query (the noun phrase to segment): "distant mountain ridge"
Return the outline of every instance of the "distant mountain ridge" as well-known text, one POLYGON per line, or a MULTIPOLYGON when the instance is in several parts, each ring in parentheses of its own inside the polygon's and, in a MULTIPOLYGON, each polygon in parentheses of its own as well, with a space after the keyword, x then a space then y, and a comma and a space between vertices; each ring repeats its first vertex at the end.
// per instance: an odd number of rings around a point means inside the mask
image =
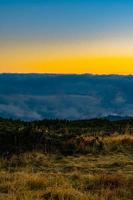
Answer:
POLYGON ((33 120, 47 118, 53 119, 57 118, 62 119, 87 119, 99 117, 113 116, 128 117, 128 116, 133 117, 133 75, 126 76, 114 75, 95 75, 87 74, 79 75, 71 74, 73 75, 45 74, 0 74, 0 116, 4 117, 17 118, 25 120, 33 120))
POLYGON ((102 118, 105 119, 106 119, 110 121, 118 121, 129 120, 133 120, 133 117, 127 116, 120 116, 114 115, 110 115, 102 118))

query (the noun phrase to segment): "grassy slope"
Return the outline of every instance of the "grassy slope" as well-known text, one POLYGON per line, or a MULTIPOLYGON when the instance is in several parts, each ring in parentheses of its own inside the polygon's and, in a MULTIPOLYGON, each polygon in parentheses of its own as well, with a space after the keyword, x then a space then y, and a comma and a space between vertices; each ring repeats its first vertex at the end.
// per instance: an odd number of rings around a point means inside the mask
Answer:
MULTIPOLYGON (((0 200, 131 200, 133 195, 133 147, 133 136, 129 135, 119 136, 115 135, 113 136, 108 136, 103 138, 103 142, 105 147, 103 152, 99 152, 95 151, 90 153, 80 155, 80 154, 73 156, 54 155, 44 154, 40 152, 29 152, 18 155, 13 155, 9 157, 0 159, 0 200)), ((89 140, 88 136, 86 140, 89 140)))

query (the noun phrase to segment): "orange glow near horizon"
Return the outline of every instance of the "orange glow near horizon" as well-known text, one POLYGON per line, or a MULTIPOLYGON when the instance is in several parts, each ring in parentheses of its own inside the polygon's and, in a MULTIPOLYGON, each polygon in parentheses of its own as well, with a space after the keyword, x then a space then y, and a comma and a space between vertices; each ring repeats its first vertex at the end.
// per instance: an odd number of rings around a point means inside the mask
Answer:
POLYGON ((133 41, 127 41, 125 42, 120 40, 116 42, 115 40, 111 41, 110 42, 106 41, 87 41, 68 43, 67 42, 63 43, 45 43, 41 42, 36 44, 23 42, 14 44, 2 44, 2 47, 0 47, 0 72, 3 73, 50 73, 77 74, 87 73, 98 74, 122 74, 124 75, 133 74, 133 54, 132 56, 133 48, 133 41))
POLYGON ((65 74, 69 73, 71 74, 75 73, 79 74, 83 73, 102 74, 122 74, 124 75, 133 74, 133 58, 111 58, 113 57, 107 58, 100 58, 102 57, 96 58, 92 58, 68 59, 45 61, 34 61, 36 60, 30 61, 26 61, 19 64, 19 69, 14 61, 13 66, 14 67, 7 67, 7 69, 3 67, 3 69, 1 66, 1 72, 26 73, 61 73, 65 74))

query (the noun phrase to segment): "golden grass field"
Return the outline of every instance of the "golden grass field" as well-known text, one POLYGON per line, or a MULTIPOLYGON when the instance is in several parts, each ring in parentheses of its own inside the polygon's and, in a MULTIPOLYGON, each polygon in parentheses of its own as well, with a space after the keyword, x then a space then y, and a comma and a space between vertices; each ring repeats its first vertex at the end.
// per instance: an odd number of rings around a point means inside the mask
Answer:
POLYGON ((0 200, 132 200, 133 198, 133 136, 127 134, 122 136, 119 135, 109 136, 102 138, 104 143, 105 149, 102 153, 94 152, 84 155, 66 156, 54 154, 45 154, 41 152, 27 152, 19 155, 15 155, 0 158, 0 200))

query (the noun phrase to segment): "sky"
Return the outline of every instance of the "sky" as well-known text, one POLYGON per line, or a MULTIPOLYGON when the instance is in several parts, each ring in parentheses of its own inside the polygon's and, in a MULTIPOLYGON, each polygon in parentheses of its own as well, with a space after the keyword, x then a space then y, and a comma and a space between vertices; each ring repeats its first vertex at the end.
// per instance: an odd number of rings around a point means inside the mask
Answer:
POLYGON ((133 74, 133 0, 51 0, 0 0, 0 72, 3 73, 77 73, 109 74, 133 74))

